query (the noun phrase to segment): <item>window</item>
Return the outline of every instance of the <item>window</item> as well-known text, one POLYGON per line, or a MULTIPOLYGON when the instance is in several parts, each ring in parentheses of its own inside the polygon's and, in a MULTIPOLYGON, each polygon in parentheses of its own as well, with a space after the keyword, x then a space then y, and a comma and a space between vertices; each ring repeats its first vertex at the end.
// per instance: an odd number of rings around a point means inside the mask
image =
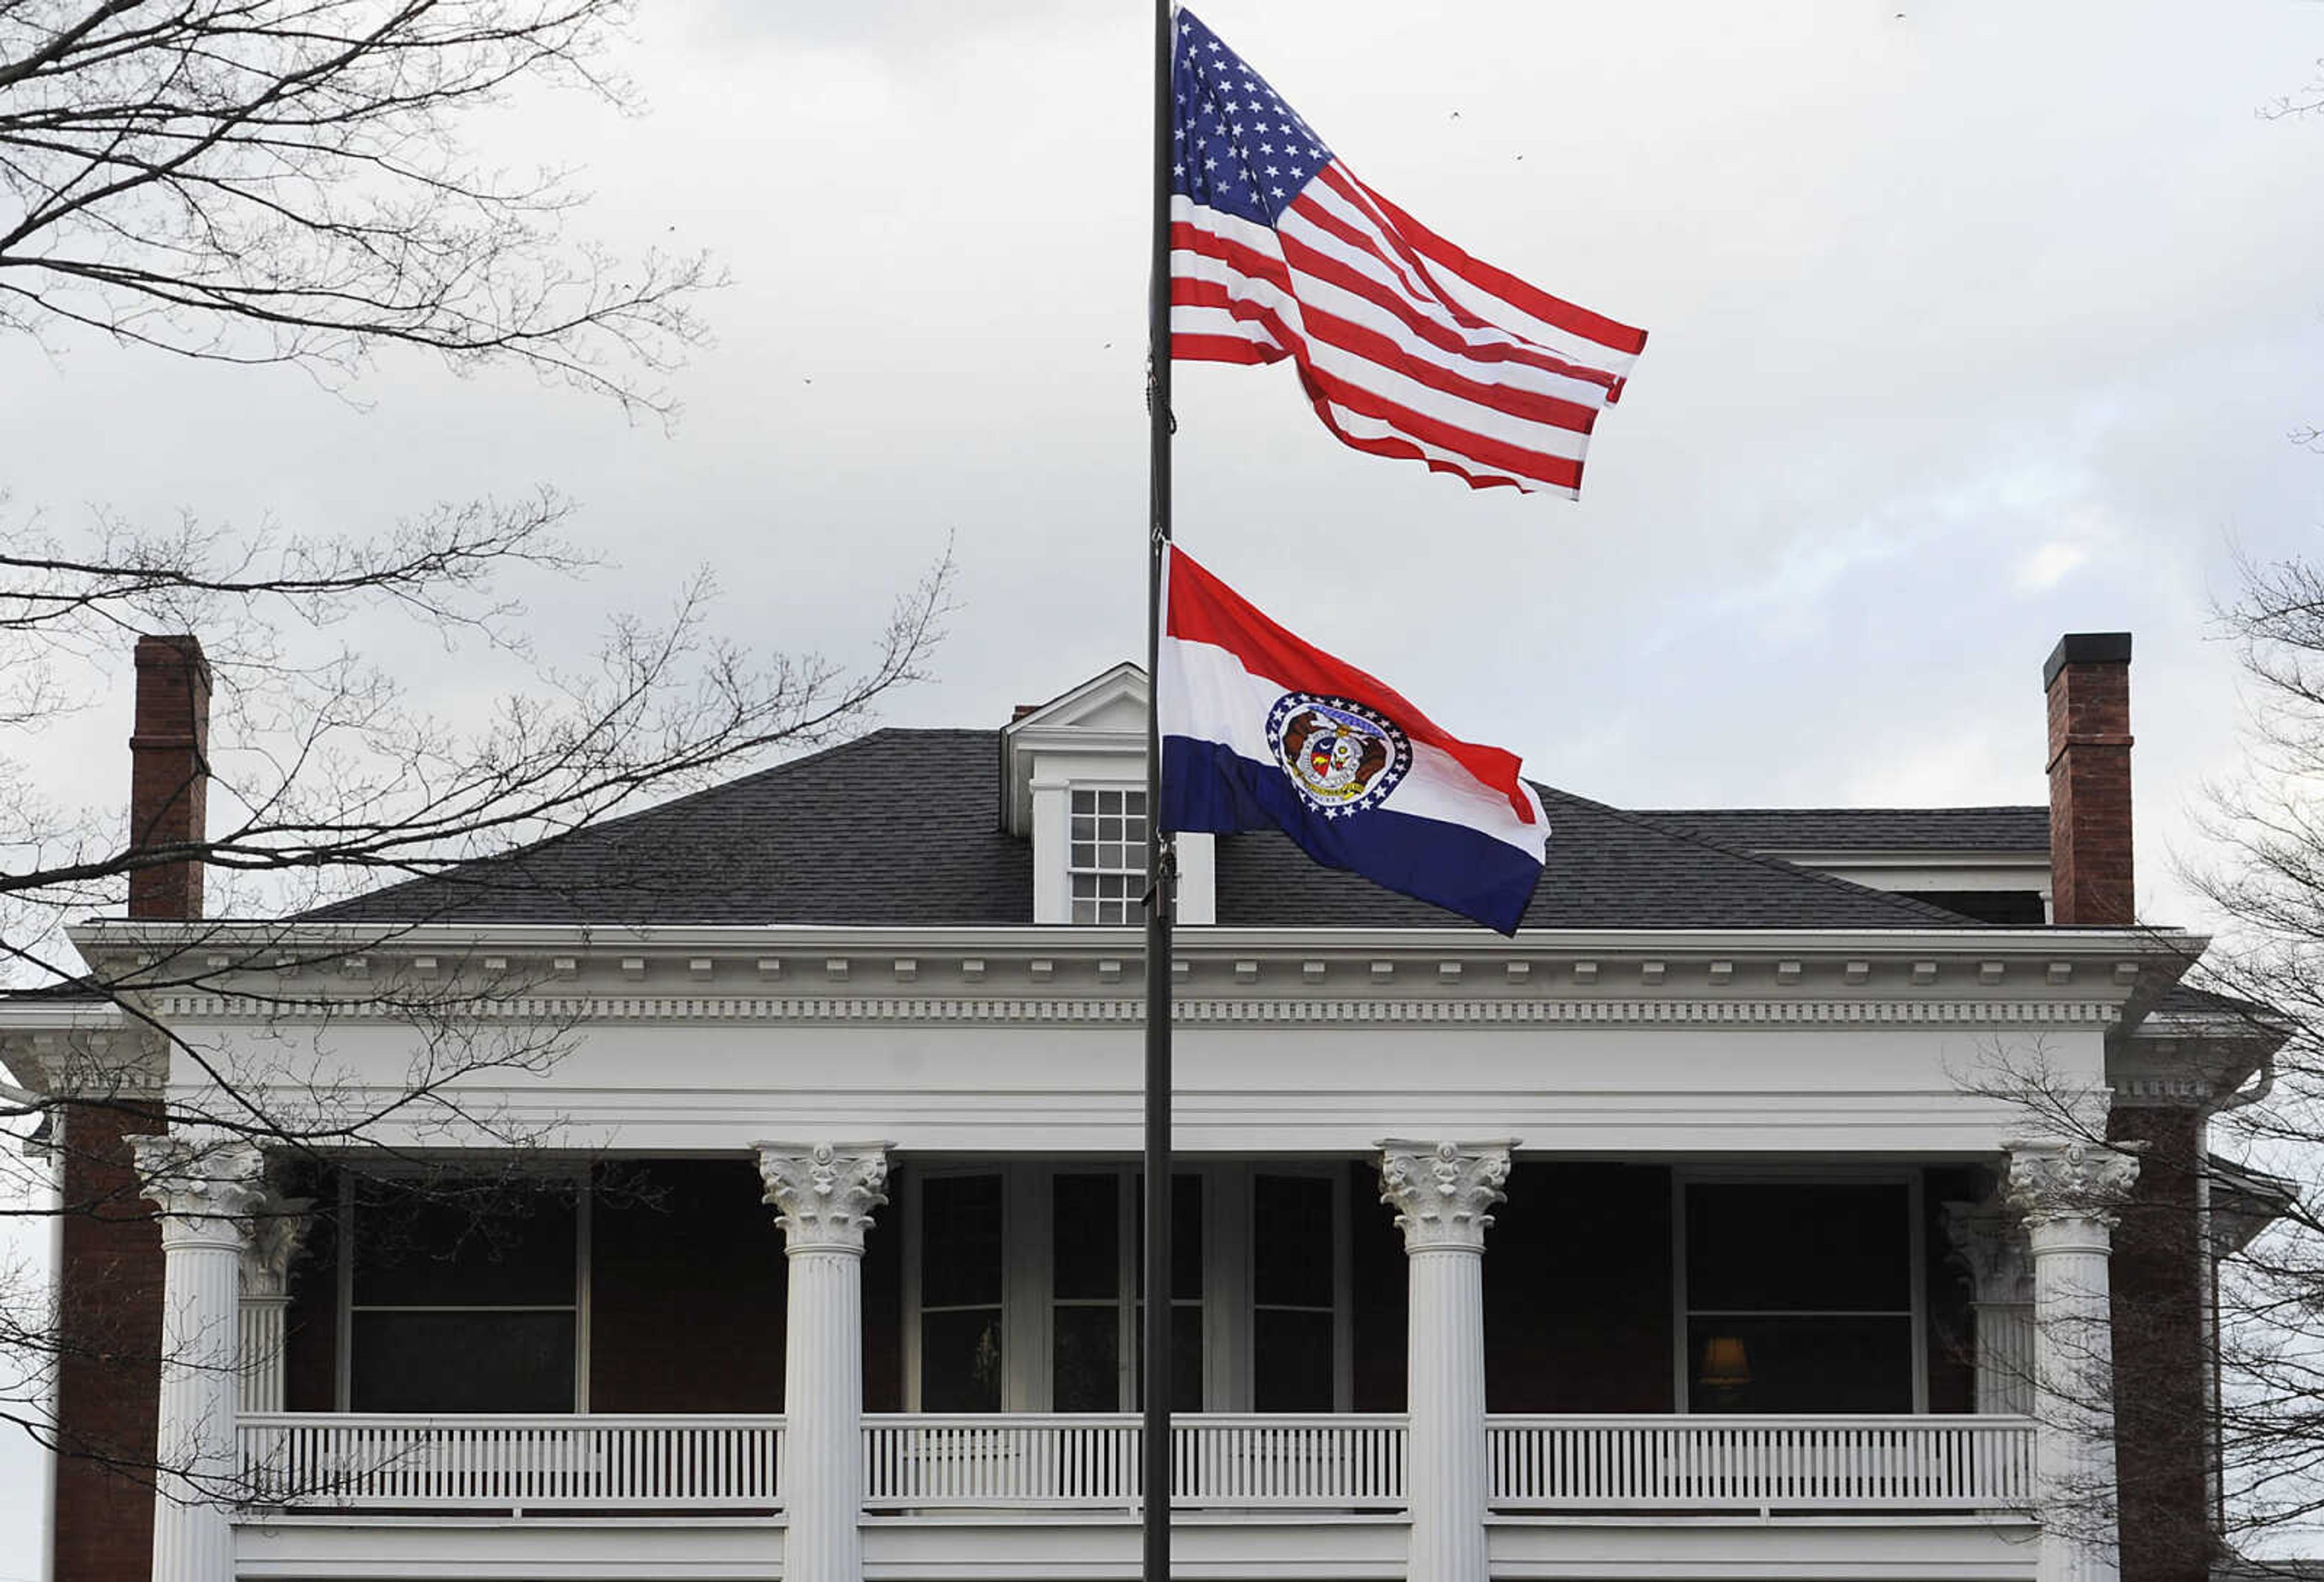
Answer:
POLYGON ((1328 1412, 1334 1409, 1336 1379, 1336 1182, 1328 1176, 1257 1174, 1252 1181, 1253 1409, 1261 1412, 1328 1412))
POLYGON ((1004 1358, 1003 1304, 1005 1231, 1002 1175, 991 1173, 927 1175, 919 1185, 919 1410, 930 1412, 996 1412, 1003 1409, 1004 1358))
POLYGON ((344 1205, 353 1228, 352 1254, 346 1265, 347 1323, 344 1329, 347 1406, 356 1412, 559 1412, 576 1410, 580 1369, 579 1318, 586 1237, 586 1198, 576 1185, 449 1195, 445 1187, 367 1182, 350 1186, 344 1205))
MULTIPOLYGON (((1169 1332, 1172 1412, 1199 1412, 1205 1401, 1204 1355, 1204 1199, 1203 1177, 1180 1173, 1173 1178, 1169 1332)), ((1137 1233, 1131 1241, 1136 1261, 1131 1283, 1139 1295, 1131 1317, 1142 1328, 1144 1318, 1143 1214, 1141 1203, 1137 1233)), ((1142 1374, 1142 1329, 1131 1350, 1142 1374)), ((1127 1409, 1143 1409, 1142 1379, 1127 1409)), ((1138 1172, 1129 1178, 1142 1189, 1143 1173, 1138 1172)))
MULTIPOLYGON (((1141 1403, 1145 1193, 1137 1164, 1091 1160, 1057 1164, 1029 1161, 908 1168, 899 1190, 905 1245, 903 1402, 914 1411, 1111 1412, 1137 1411, 1141 1403)), ((1346 1408, 1351 1387, 1345 1166, 1213 1161, 1174 1177, 1170 1335, 1173 1411, 1326 1412, 1346 1408)))
POLYGON ((1135 1352, 1137 1337, 1123 1333, 1130 1326, 1121 1297, 1124 1287, 1122 1219, 1128 1197, 1124 1174, 1117 1172, 1059 1173, 1054 1177, 1052 1198, 1052 1408, 1060 1412, 1110 1412, 1120 1409, 1125 1389, 1121 1358, 1135 1352))
POLYGON ((1681 1184, 1684 1393, 1690 1412, 1902 1412, 1915 1410, 1918 1393, 1914 1190, 1904 1182, 1691 1182, 1681 1184))
POLYGON ((1078 924, 1135 924, 1143 922, 1148 839, 1147 795, 1143 789, 1076 788, 1070 791, 1070 833, 1068 875, 1072 922, 1078 924))

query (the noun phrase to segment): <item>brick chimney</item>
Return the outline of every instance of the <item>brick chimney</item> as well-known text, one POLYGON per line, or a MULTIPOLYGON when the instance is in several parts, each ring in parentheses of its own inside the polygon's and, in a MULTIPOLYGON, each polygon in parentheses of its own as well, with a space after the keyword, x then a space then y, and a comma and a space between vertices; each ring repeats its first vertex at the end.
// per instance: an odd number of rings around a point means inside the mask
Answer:
POLYGON ((2061 638, 2043 670, 2047 703, 2053 923, 2064 925, 2127 925, 2135 922, 2131 757, 2128 671, 2132 647, 2131 633, 2070 633, 2061 638))
MULTIPOLYGON (((135 648, 136 690, 131 750, 130 849, 134 851, 187 846, 205 837, 211 674, 198 639, 189 635, 141 637, 135 648)), ((128 916, 133 919, 198 919, 203 915, 203 866, 190 858, 134 870, 130 878, 128 916)))

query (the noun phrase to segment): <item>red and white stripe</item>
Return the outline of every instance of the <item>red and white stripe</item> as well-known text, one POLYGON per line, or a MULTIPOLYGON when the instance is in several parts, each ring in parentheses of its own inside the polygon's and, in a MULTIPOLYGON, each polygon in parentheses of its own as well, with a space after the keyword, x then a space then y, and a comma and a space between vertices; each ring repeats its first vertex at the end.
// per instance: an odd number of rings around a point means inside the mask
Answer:
POLYGON ((1646 335, 1555 298, 1465 253, 1356 180, 1336 159, 1323 165, 1270 228, 1181 197, 1174 198, 1172 233, 1172 346, 1176 359, 1251 363, 1294 359, 1319 417, 1346 444, 1375 454, 1418 460, 1472 484, 1578 495, 1588 437, 1599 410, 1617 400, 1646 335))

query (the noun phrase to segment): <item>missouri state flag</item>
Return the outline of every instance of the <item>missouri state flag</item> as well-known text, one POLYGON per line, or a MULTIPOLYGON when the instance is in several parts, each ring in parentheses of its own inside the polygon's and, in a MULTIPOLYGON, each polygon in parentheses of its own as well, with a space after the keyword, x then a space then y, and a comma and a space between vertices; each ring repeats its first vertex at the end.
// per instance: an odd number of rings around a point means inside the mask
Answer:
POLYGON ((1162 751, 1160 826, 1176 833, 1280 828, 1315 860, 1513 934, 1543 869, 1549 824, 1515 754, 1453 738, 1390 687, 1291 634, 1173 546, 1166 549, 1163 619, 1155 685, 1162 751))

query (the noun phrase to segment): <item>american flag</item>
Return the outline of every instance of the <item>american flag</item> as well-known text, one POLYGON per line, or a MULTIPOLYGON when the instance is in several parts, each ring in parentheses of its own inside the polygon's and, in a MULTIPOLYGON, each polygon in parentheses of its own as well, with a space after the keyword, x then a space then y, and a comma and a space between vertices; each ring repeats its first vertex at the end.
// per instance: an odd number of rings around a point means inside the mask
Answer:
POLYGON ((1175 133, 1172 217, 1172 351, 1176 359, 1254 364, 1292 358, 1319 417, 1346 444, 1375 454, 1416 459, 1471 484, 1578 495, 1587 440, 1599 411, 1616 400, 1646 336, 1542 291, 1448 244, 1358 180, 1297 114, 1190 12, 1179 11, 1174 62, 1175 133))

